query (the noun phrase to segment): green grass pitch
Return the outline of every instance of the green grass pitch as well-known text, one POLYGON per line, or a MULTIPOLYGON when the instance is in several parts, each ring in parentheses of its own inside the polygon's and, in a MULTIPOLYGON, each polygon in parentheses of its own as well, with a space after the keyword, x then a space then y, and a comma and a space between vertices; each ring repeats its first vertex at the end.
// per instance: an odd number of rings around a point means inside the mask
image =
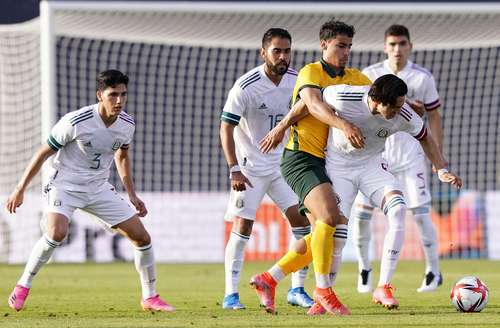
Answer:
MULTIPOLYGON (((345 263, 337 283, 336 291, 340 298, 351 310, 354 315, 347 317, 338 317, 326 315, 321 317, 307 317, 303 309, 286 305, 286 291, 289 285, 289 279, 281 283, 277 291, 277 303, 278 315, 274 316, 265 313, 258 306, 257 298, 247 284, 250 276, 267 268, 270 263, 245 263, 239 295, 248 309, 239 311, 221 310, 224 280, 223 264, 164 264, 158 266, 158 292, 178 310, 174 313, 146 313, 141 310, 139 304, 139 281, 132 263, 98 264, 50 264, 43 268, 35 281, 25 309, 17 314, 6 305, 8 296, 22 270, 22 266, 0 265, 0 327, 122 327, 312 327, 496 327, 500 327, 500 285, 500 262, 480 260, 458 261, 442 261, 442 269, 444 276, 444 286, 437 292, 420 294, 415 291, 422 279, 424 265, 420 262, 401 262, 393 281, 397 289, 395 294, 401 304, 400 309, 391 311, 371 303, 371 295, 361 295, 356 293, 356 264, 345 263), (483 312, 470 314, 457 313, 450 303, 449 292, 454 282, 464 275, 477 275, 488 285, 490 292, 489 304, 483 312)), ((310 272, 306 288, 311 291, 314 276, 310 272)))

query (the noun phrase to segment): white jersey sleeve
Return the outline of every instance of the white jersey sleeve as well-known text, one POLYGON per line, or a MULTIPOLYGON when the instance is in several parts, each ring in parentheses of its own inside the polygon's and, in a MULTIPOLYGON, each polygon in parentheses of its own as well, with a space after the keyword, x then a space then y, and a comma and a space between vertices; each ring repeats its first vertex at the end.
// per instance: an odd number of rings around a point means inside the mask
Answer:
POLYGON ((228 94, 228 98, 224 106, 223 111, 221 116, 221 120, 227 123, 234 125, 238 125, 241 117, 244 116, 250 102, 248 94, 237 84, 235 84, 228 94))
POLYGON ((48 145, 54 150, 57 151, 70 142, 74 140, 76 136, 74 124, 71 122, 78 122, 78 120, 84 113, 74 116, 69 113, 62 117, 51 130, 51 133, 47 141, 48 145))
POLYGON ((433 76, 429 75, 425 80, 424 91, 424 97, 423 102, 425 107, 427 111, 431 111, 436 109, 440 106, 440 102, 439 95, 437 90, 435 81, 433 76))
POLYGON ((417 114, 408 106, 404 105, 401 109, 400 116, 403 118, 401 127, 401 131, 408 133, 418 140, 422 140, 427 134, 427 130, 423 121, 418 114, 417 114))

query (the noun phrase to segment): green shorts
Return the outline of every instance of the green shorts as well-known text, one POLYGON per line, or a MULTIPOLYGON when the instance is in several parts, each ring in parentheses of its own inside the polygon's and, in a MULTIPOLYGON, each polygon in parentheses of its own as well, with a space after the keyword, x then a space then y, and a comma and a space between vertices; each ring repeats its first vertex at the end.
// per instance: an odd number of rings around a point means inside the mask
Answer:
POLYGON ((325 160, 312 155, 306 152, 300 151, 293 151, 285 148, 281 162, 281 173, 287 183, 298 196, 299 198, 299 210, 301 214, 308 212, 304 205, 304 200, 308 193, 315 187, 326 182, 331 184, 331 181, 326 173, 325 160))

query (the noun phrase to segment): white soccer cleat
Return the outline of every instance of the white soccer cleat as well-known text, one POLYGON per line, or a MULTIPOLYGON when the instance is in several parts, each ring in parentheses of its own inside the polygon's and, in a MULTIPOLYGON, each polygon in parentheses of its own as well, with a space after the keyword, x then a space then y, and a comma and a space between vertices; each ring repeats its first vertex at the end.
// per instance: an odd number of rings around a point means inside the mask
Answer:
POLYGON ((363 270, 359 273, 358 278, 358 282, 357 287, 358 293, 370 293, 373 291, 372 282, 372 271, 371 269, 369 270, 363 270))
POLYGON ((417 289, 417 292, 429 292, 437 290, 442 284, 443 281, 441 272, 436 275, 432 272, 428 272, 425 276, 422 282, 421 287, 417 289))

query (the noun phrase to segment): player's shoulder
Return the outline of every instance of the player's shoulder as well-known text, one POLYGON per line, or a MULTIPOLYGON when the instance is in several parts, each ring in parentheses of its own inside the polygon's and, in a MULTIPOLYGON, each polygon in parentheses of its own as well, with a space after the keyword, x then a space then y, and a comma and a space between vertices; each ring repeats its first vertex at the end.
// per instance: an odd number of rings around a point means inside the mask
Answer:
POLYGON ((361 86, 370 85, 372 82, 369 77, 362 72, 358 69, 354 68, 347 68, 347 66, 344 70, 344 78, 346 82, 346 84, 349 84, 361 86))
POLYGON ((412 72, 414 74, 420 75, 426 78, 433 79, 433 76, 430 70, 415 63, 411 62, 409 62, 409 68, 412 72))
POLYGON ((134 117, 124 111, 122 111, 118 116, 118 118, 122 124, 130 128, 135 128, 135 122, 134 117))
POLYGON ((297 71, 294 69, 290 67, 287 70, 287 72, 285 74, 286 77, 287 75, 292 77, 295 78, 298 76, 298 71, 297 71))
POLYGON ((244 90, 253 84, 254 84, 262 79, 261 72, 261 67, 259 66, 252 69, 244 74, 239 78, 236 81, 234 86, 240 88, 238 89, 244 90))
POLYGON ((417 114, 405 103, 402 107, 399 113, 398 117, 406 122, 410 122, 416 116, 418 116, 418 114, 417 114))
POLYGON ((323 66, 320 61, 315 61, 317 62, 310 63, 305 65, 300 69, 299 74, 300 76, 300 74, 312 72, 319 73, 323 72, 323 66))
POLYGON ((362 70, 362 73, 367 74, 381 70, 385 69, 384 68, 384 62, 382 61, 383 62, 378 62, 374 64, 370 65, 366 67, 362 70))
POLYGON ((80 124, 89 120, 94 117, 95 113, 95 110, 98 105, 99 104, 95 104, 87 106, 86 106, 74 111, 72 111, 64 115, 61 120, 63 120, 67 122, 73 126, 80 124))

